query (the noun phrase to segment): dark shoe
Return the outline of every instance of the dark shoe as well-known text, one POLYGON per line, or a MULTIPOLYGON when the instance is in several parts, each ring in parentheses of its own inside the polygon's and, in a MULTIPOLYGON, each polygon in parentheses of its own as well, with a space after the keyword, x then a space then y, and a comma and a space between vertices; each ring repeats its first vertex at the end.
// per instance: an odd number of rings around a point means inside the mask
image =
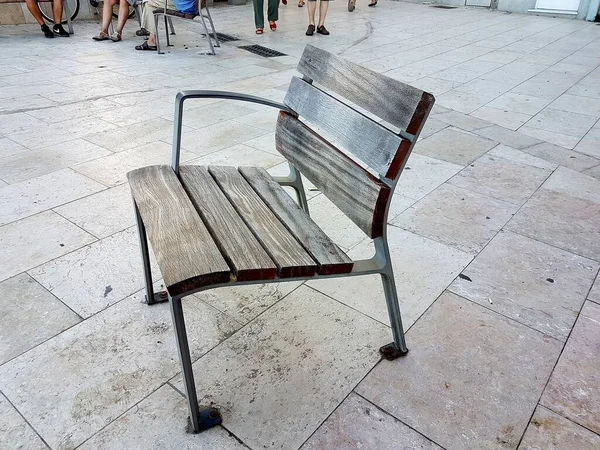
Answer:
POLYGON ((372 7, 373 7, 377 5, 378 2, 376 1, 372 3, 371 3, 367 6, 372 7))
POLYGON ((141 28, 135 32, 135 35, 141 37, 149 36, 150 32, 146 29, 145 28, 141 28))
POLYGON ((44 34, 46 38, 54 38, 54 34, 50 28, 49 29, 48 25, 44 24, 45 25, 41 25, 41 29, 44 34))
POLYGON ((324 35, 330 35, 329 31, 323 26, 325 25, 320 25, 322 26, 317 27, 317 33, 324 35))
POLYGON ((135 50, 144 51, 156 51, 158 47, 154 46, 150 46, 146 40, 143 44, 135 46, 135 50))
POLYGON ((64 29, 61 24, 55 24, 53 27, 53 32, 61 37, 70 37, 70 34, 65 30, 64 29))
POLYGON ((310 24, 307 29, 306 34, 308 36, 312 36, 314 34, 315 30, 315 26, 311 24, 310 24))

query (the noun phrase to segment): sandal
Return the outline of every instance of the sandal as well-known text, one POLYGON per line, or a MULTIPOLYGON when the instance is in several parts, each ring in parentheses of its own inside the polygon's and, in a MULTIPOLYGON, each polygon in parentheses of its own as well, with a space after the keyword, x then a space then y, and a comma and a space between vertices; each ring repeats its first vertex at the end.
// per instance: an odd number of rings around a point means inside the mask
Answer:
POLYGON ((300 0, 298 3, 298 7, 303 7, 305 4, 304 0, 300 0))
POLYGON ((351 12, 355 10, 356 0, 349 0, 348 3, 348 11, 351 12))
POLYGON ((264 32, 263 28, 257 28, 255 32, 258 35, 264 34, 262 33, 264 32))
POLYGON ((143 44, 135 46, 135 50, 148 51, 156 51, 158 47, 154 46, 150 46, 147 41, 144 41, 143 44))
POLYGON ((121 33, 117 32, 115 32, 110 36, 110 40, 114 42, 118 42, 122 40, 122 36, 121 33))
POLYGON ((98 35, 92 37, 93 40, 98 41, 102 41, 109 40, 110 38, 109 34, 105 32, 101 31, 98 35))
POLYGON ((135 35, 141 37, 149 36, 150 32, 146 29, 145 28, 141 28, 135 32, 135 35))
POLYGON ((277 27, 276 22, 272 21, 270 21, 269 24, 271 31, 276 31, 277 27))

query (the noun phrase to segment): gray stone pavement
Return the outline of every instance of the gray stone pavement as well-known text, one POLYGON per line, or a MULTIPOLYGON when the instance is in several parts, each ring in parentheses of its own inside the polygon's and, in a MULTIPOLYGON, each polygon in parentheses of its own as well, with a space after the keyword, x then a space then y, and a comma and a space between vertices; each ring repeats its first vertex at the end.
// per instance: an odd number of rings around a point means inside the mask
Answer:
MULTIPOLYGON (((600 445, 600 27, 585 22, 463 8, 450 10, 382 0, 375 9, 360 1, 356 12, 347 13, 344 2, 332 2, 327 24, 332 36, 305 37, 306 8, 280 7, 279 31, 255 36, 251 6, 213 8, 218 31, 242 38, 209 55, 196 27, 176 22, 175 46, 164 56, 133 51, 135 22, 126 26, 123 43, 91 42, 97 23, 76 21, 76 36, 46 41, 35 26, 0 27, 0 448, 50 449, 441 449, 549 449, 592 450, 600 445), (225 425, 198 436, 184 433, 186 412, 168 307, 143 305, 141 265, 126 173, 139 166, 169 162, 174 96, 181 89, 228 89, 281 100, 305 43, 311 43, 429 91, 437 96, 437 105, 398 185, 390 218, 390 240, 410 354, 394 362, 380 361, 376 349, 390 338, 382 289, 376 277, 213 290, 184 300, 200 400, 221 406, 225 425), (289 55, 266 60, 236 47, 256 42, 289 55)), ((272 139, 276 113, 258 106, 199 100, 186 107, 183 159, 192 164, 262 165, 277 174, 286 169, 272 139)), ((316 190, 307 186, 313 217, 351 257, 369 256, 370 241, 316 190)))

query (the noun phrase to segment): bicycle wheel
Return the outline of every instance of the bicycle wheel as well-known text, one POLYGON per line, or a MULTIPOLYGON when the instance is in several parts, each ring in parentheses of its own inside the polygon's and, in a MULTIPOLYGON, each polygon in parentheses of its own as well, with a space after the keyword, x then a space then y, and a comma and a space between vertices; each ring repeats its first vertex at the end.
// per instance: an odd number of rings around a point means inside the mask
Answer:
MULTIPOLYGON (((37 4, 45 20, 52 23, 54 22, 52 9, 53 8, 53 4, 52 0, 38 0, 37 4)), ((63 0, 63 6, 66 2, 68 4, 68 8, 71 14, 71 18, 72 22, 77 16, 80 8, 80 0, 63 0)), ((67 23, 66 18, 60 23, 65 24, 67 23)))
MULTIPOLYGON (((112 14, 113 18, 117 19, 118 17, 119 4, 118 3, 113 7, 113 11, 112 14)), ((131 19, 135 16, 135 9, 133 6, 129 6, 129 11, 128 18, 131 19)))

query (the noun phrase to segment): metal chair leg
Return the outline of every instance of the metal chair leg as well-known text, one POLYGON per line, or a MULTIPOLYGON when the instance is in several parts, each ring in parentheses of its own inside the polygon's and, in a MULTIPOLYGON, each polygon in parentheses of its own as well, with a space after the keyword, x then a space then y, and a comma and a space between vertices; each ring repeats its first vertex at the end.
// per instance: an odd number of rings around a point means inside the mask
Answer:
POLYGON ((142 21, 141 23, 143 11, 143 4, 139 3, 136 1, 133 6, 134 6, 136 18, 137 18, 140 29, 141 29, 142 21))
POLYGON ((200 18, 205 31, 206 37, 210 47, 211 53, 211 54, 215 55, 216 53, 214 49, 213 43, 205 21, 204 17, 202 13, 200 13, 199 16, 200 18))
POLYGON ((310 216, 308 204, 303 185, 301 173, 296 167, 289 163, 291 177, 295 179, 292 185, 296 193, 300 207, 310 216))
POLYGON ((164 17, 165 33, 168 47, 171 46, 170 41, 168 23, 168 17, 166 16, 162 16, 164 17))
POLYGON ((67 2, 63 2, 63 11, 66 17, 67 22, 68 26, 69 34, 74 34, 74 30, 71 18, 71 12, 67 2))
POLYGON ((154 18, 156 34, 155 34, 157 46, 157 53, 159 54, 163 54, 165 53, 161 51, 159 34, 160 36, 158 24, 159 22, 159 15, 155 14, 154 13, 154 18))
POLYGON ((176 35, 173 24, 172 19, 171 17, 168 17, 168 21, 170 30, 170 34, 172 35, 176 35))
POLYGON ((392 330, 394 342, 386 345, 380 348, 380 352, 385 359, 392 360, 409 353, 406 345, 404 333, 396 288, 393 272, 388 258, 388 269, 385 273, 381 273, 382 281, 392 330))
POLYGON ((215 45, 216 47, 220 47, 220 42, 219 42, 216 30, 208 7, 206 6, 205 8, 207 16, 208 19, 212 30, 214 39, 215 41, 215 45))
POLYGON ((173 322, 179 354, 186 397, 188 401, 188 407, 190 415, 188 423, 188 433, 198 433, 221 423, 222 418, 218 409, 212 407, 200 408, 198 404, 192 364, 187 337, 181 299, 180 297, 170 297, 169 301, 171 309, 173 322))

